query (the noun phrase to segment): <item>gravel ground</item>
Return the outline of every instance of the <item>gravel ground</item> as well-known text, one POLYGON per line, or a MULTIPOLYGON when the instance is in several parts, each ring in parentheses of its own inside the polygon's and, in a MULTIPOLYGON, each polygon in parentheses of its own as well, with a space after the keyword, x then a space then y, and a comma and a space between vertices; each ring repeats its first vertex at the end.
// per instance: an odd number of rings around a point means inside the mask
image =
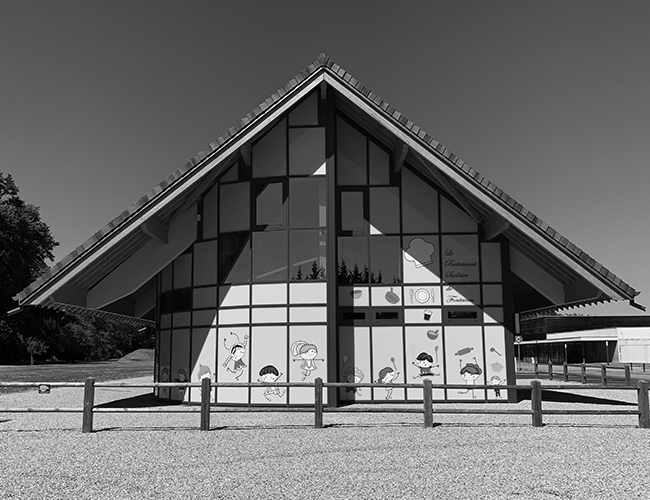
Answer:
MULTIPOLYGON (((437 427, 425 430, 421 414, 324 414, 326 429, 313 429, 313 414, 261 413, 213 414, 211 432, 199 432, 199 414, 95 414, 95 433, 81 434, 81 414, 0 414, 0 499, 141 499, 204 498, 253 499, 286 498, 299 499, 432 498, 465 500, 468 496, 483 499, 592 499, 605 498, 646 499, 650 490, 650 429, 638 429, 636 416, 545 416, 544 428, 532 428, 530 415, 434 415, 437 427)), ((37 395, 35 391, 0 395, 0 407, 81 407, 81 389, 56 388, 48 395, 37 395)), ((634 390, 587 391, 576 388, 575 394, 633 403, 637 402, 634 390)), ((97 388, 96 404, 150 392, 146 389, 97 388)), ((633 408, 606 404, 545 402, 543 408, 633 408)), ((507 407, 529 409, 529 400, 507 407)), ((150 377, 132 380, 145 383, 150 377)))

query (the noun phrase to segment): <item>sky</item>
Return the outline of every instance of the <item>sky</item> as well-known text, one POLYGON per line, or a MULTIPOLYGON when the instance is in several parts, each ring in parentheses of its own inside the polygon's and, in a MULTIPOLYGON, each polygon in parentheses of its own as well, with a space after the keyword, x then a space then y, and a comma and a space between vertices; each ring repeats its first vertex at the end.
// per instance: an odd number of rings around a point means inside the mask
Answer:
MULTIPOLYGON (((650 2, 630 0, 623 2, 591 0, 500 1, 245 1, 65 1, 0 0, 0 171, 12 174, 25 201, 37 206, 59 244, 55 251, 55 262, 63 258, 182 165, 324 53, 429 134, 642 294, 636 302, 650 307, 650 195, 650 56, 650 2)), ((625 303, 575 309, 579 314, 643 314, 625 303)))

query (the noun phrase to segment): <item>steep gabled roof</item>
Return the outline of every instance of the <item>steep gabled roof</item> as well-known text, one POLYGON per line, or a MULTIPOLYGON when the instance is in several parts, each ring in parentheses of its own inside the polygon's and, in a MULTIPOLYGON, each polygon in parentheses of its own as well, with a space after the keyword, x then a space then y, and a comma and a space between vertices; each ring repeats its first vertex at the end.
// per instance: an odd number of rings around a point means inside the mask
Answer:
POLYGON ((58 290, 60 297, 74 296, 77 289, 82 293, 95 285, 150 240, 156 227, 167 227, 195 202, 204 190, 213 183, 219 174, 237 158, 247 143, 267 129, 292 106, 322 83, 336 91, 336 106, 364 126, 386 145, 404 154, 407 161, 447 191, 486 231, 494 235, 504 234, 516 249, 527 255, 558 281, 571 288, 590 287, 594 293, 575 294, 575 300, 567 300, 564 307, 613 300, 627 300, 634 305, 634 297, 639 293, 467 164, 322 53, 316 60, 248 114, 215 141, 18 294, 14 297, 22 305, 45 305, 54 301, 53 296, 58 290))

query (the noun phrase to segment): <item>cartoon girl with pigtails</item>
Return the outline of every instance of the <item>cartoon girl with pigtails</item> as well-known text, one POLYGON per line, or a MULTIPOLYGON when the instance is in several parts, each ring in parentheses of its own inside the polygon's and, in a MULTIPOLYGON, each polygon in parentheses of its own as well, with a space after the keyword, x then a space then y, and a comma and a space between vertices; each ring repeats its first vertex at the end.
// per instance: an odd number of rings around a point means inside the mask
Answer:
POLYGON ((300 367, 303 371, 303 376, 301 380, 304 381, 311 373, 313 371, 317 369, 315 362, 316 360, 321 361, 325 360, 322 358, 315 358, 318 354, 318 347, 303 340, 298 340, 291 345, 291 352, 295 359, 292 361, 297 361, 302 360, 300 367))
MULTIPOLYGON (((379 371, 378 378, 376 383, 383 384, 390 384, 399 377, 399 373, 395 364, 395 357, 390 357, 393 367, 387 366, 383 368, 379 371)), ((392 400, 393 387, 385 387, 386 395, 385 400, 392 400)))

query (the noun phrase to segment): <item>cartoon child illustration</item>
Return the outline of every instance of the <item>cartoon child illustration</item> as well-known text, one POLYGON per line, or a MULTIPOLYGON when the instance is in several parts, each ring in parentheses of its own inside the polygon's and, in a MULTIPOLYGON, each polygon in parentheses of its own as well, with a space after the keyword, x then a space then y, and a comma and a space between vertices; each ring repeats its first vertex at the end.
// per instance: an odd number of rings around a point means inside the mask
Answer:
POLYGON ((505 382, 506 381, 502 380, 499 376, 493 375, 488 382, 488 385, 491 385, 495 387, 493 389, 497 398, 501 398, 501 394, 500 390, 502 390, 497 386, 504 384, 505 382))
MULTIPOLYGON (((177 373, 177 376, 175 380, 177 382, 182 382, 180 383, 188 382, 186 371, 182 368, 180 368, 177 373)), ((177 398, 181 399, 184 397, 186 389, 185 387, 177 387, 177 398)))
MULTIPOLYGON (((467 394, 470 390, 469 386, 475 384, 475 380, 478 379, 482 372, 482 369, 478 366, 476 357, 474 357, 474 363, 467 363, 463 368, 462 360, 459 360, 461 368, 460 373, 461 376, 466 382, 469 388, 465 391, 459 391, 459 394, 467 394)), ((473 398, 477 398, 476 397, 473 387, 471 389, 473 398)))
POLYGON ((231 331, 230 334, 236 336, 237 341, 229 347, 226 344, 226 338, 223 339, 224 347, 231 352, 223 365, 226 369, 235 375, 236 380, 238 381, 247 366, 242 359, 245 354, 245 350, 248 340, 248 335, 244 335, 244 341, 240 342, 239 336, 235 333, 231 331), (232 367, 227 366, 232 359, 232 367))
MULTIPOLYGON (((364 377, 364 373, 358 368, 354 367, 350 367, 344 371, 344 381, 350 383, 360 383, 364 377)), ((362 395, 360 387, 346 387, 346 393, 354 393, 359 396, 362 395)))
POLYGON ((303 340, 298 340, 291 345, 291 354, 295 357, 294 361, 302 360, 300 367, 303 371, 303 376, 301 380, 304 381, 311 373, 313 371, 317 369, 315 362, 316 360, 323 361, 325 360, 322 358, 315 358, 318 354, 318 350, 316 346, 303 340))
POLYGON ((432 376, 436 375, 431 370, 434 366, 437 367, 440 365, 434 365, 432 356, 426 352, 422 352, 417 356, 416 361, 411 362, 420 369, 420 373, 413 376, 414 379, 419 377, 432 376))
MULTIPOLYGON (((160 379, 159 381, 165 383, 170 381, 170 378, 169 367, 165 366, 161 368, 160 379)), ((159 391, 160 397, 165 398, 169 397, 169 393, 170 389, 169 387, 164 387, 159 389, 159 391)))
MULTIPOLYGON (((275 382, 282 376, 282 373, 278 371, 276 367, 272 365, 266 365, 260 370, 259 375, 258 382, 268 384, 275 382)), ((271 401, 270 396, 274 395, 280 398, 286 393, 286 389, 274 386, 270 387, 267 387, 263 395, 269 401, 271 401)))
MULTIPOLYGON (((395 363, 395 358, 391 356, 391 361, 393 365, 393 368, 387 366, 381 369, 378 376, 376 383, 385 384, 391 384, 399 375, 395 363)), ((385 399, 388 400, 392 399, 393 387, 386 387, 386 395, 385 399)))
MULTIPOLYGON (((203 379, 210 379, 211 383, 213 380, 214 382, 213 375, 209 366, 199 364, 198 379, 199 382, 202 382, 203 379)), ((199 389, 200 394, 202 390, 201 388, 200 388, 199 389)))

